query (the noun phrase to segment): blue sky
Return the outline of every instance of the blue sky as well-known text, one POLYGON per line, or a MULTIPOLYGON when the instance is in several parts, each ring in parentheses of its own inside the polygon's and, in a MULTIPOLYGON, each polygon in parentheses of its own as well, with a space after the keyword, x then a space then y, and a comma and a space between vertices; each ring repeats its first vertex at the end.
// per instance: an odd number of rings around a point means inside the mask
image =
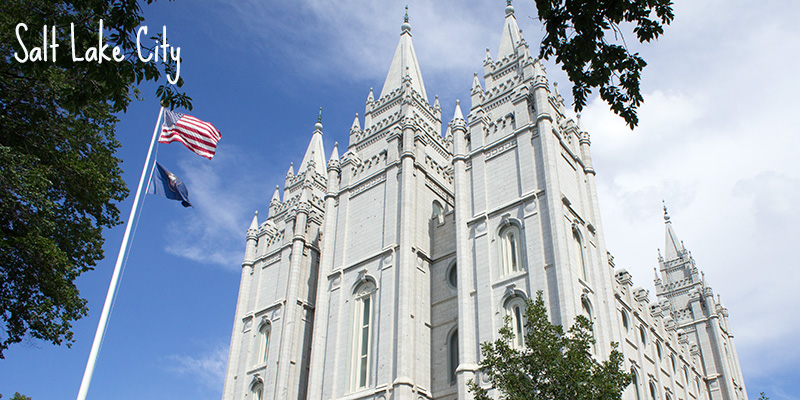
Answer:
MULTIPOLYGON (((311 135, 319 107, 323 107, 324 139, 327 152, 336 140, 345 143, 355 113, 362 113, 370 86, 380 90, 397 42, 405 3, 348 0, 309 2, 195 0, 145 5, 146 24, 153 32, 167 25, 169 42, 182 48, 184 87, 194 99, 194 115, 215 124, 224 134, 215 158, 210 162, 175 144, 158 146, 158 160, 187 183, 194 209, 183 209, 178 202, 147 195, 89 394, 89 399, 220 399, 244 247, 244 233, 256 209, 264 215, 276 183, 282 185, 289 162, 299 163, 311 135)), ((677 1, 675 5, 676 20, 660 41, 644 47, 628 43, 649 61, 642 80, 646 103, 640 111, 641 126, 633 134, 595 98, 583 113, 582 124, 590 132, 606 241, 618 268, 626 268, 655 297, 652 280, 657 248, 665 246, 660 201, 666 199, 675 228, 728 309, 748 390, 753 399, 763 390, 773 399, 798 399, 800 362, 797 282, 800 276, 795 249, 800 215, 800 174, 794 163, 800 140, 794 116, 800 84, 795 70, 800 62, 800 7, 791 0, 677 1)), ((408 1, 415 47, 429 96, 439 95, 445 117, 452 115, 456 98, 467 106, 473 71, 481 71, 486 46, 496 54, 502 28, 504 1, 413 1, 408 1)), ((75 398, 125 226, 106 231, 106 258, 77 281, 82 294, 89 301, 90 315, 74 325, 76 343, 70 349, 30 340, 9 349, 0 363, 0 393, 9 398, 16 390, 38 400, 75 398)), ((150 84, 141 88, 147 100, 133 104, 117 126, 126 181, 135 190, 159 107, 150 84)), ((517 19, 533 48, 543 35, 531 1, 516 1, 517 19)), ((551 61, 546 71, 568 97, 568 80, 551 61)), ((126 219, 134 196, 119 205, 126 219)))

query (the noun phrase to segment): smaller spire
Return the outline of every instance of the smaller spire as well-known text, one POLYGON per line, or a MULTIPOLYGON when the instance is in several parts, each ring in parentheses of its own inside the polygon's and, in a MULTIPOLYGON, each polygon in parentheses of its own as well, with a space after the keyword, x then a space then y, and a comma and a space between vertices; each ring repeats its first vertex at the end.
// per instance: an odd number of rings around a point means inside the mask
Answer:
POLYGON ((487 46, 486 51, 486 53, 484 61, 484 64, 488 64, 492 63, 491 52, 490 54, 490 50, 487 46))
POLYGON ((474 73, 472 88, 473 93, 477 91, 479 92, 483 92, 483 91, 477 72, 474 73))
POLYGON ((368 104, 369 103, 374 101, 374 96, 373 89, 371 86, 369 92, 367 100, 368 104))
POLYGON ((464 120, 463 114, 460 105, 460 100, 456 100, 456 104, 455 111, 454 115, 453 120, 459 120, 457 119, 464 120))
POLYGON ((409 22, 408 11, 408 7, 406 4, 405 9, 404 23, 401 26, 401 34, 407 32, 411 33, 410 32, 411 30, 411 26, 409 22))
POLYGON ((279 185, 276 185, 275 190, 270 203, 279 203, 281 202, 280 197, 280 192, 279 185))
POLYGON ((257 230, 258 228, 258 211, 256 210, 254 214, 255 214, 251 223, 249 230, 257 230))
MULTIPOLYGON (((335 142, 334 145, 331 155, 330 160, 329 158, 329 163, 334 161, 339 162, 338 143, 339 142, 335 142)), ((357 116, 356 118, 356 123, 357 121, 357 116)))
POLYGON ((316 124, 315 125, 315 131, 319 131, 321 132, 323 128, 322 122, 322 107, 320 107, 319 110, 318 119, 316 124))
POLYGON ((352 124, 351 127, 351 132, 356 131, 360 131, 361 127, 360 129, 359 118, 358 113, 356 113, 352 124))
POLYGON ((287 172, 287 178, 290 177, 294 176, 293 162, 290 162, 290 166, 288 171, 287 172))

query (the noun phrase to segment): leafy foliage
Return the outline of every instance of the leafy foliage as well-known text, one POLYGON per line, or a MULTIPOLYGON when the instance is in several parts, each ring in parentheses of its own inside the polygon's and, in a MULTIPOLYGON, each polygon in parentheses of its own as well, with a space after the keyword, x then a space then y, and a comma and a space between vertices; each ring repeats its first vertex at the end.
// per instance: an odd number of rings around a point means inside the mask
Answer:
MULTIPOLYGON (((594 344, 591 329, 591 323, 585 316, 578 316, 573 325, 565 335, 562 326, 549 323, 541 291, 539 291, 535 301, 528 299, 525 314, 524 348, 514 348, 514 333, 508 322, 500 331, 500 339, 482 344, 481 372, 489 379, 492 388, 499 390, 505 399, 542 399, 605 400, 620 399, 622 391, 631 383, 631 376, 621 370, 623 356, 617 349, 616 343, 612 343, 612 351, 608 360, 599 363, 592 355, 591 350, 594 344)), ((486 389, 470 380, 469 389, 478 400, 488 400, 492 398, 486 389)))
POLYGON ((32 400, 32 398, 28 396, 23 395, 18 392, 15 392, 14 396, 9 400, 32 400))
MULTIPOLYGON (((135 52, 135 29, 144 20, 137 0, 85 0, 63 1, 39 0, 5 0, 0 18, 0 53, 4 57, 0 67, 0 359, 9 345, 20 341, 27 336, 59 344, 72 342, 71 323, 87 314, 86 303, 73 282, 80 274, 92 268, 103 256, 102 228, 115 226, 121 222, 116 204, 124 199, 128 191, 121 177, 120 160, 113 155, 119 146, 115 136, 116 112, 123 111, 139 93, 135 85, 145 80, 160 80, 162 73, 170 73, 175 66, 141 62, 135 52), (22 52, 16 36, 16 27, 22 21, 30 28, 20 32, 27 47, 42 46, 42 25, 55 26, 60 47, 56 60, 19 63, 12 54, 22 52), (69 24, 74 23, 76 47, 80 49, 97 46, 99 19, 104 21, 106 43, 124 50, 125 60, 121 62, 72 62, 69 24)), ((164 105, 191 107, 191 98, 173 88, 161 86, 159 94, 164 105)))
POLYGON ((609 104, 612 111, 623 118, 631 130, 638 124, 637 109, 643 101, 640 89, 641 73, 647 62, 636 53, 630 54, 625 43, 621 26, 634 24, 633 32, 639 42, 644 43, 656 39, 664 32, 663 27, 674 19, 671 0, 621 0, 617 1, 597 0, 535 0, 539 18, 545 25, 546 34, 540 47, 540 57, 547 58, 555 56, 556 62, 560 63, 573 84, 574 109, 578 112, 585 107, 588 95, 592 93, 593 88, 598 88, 601 98, 609 104), (615 39, 610 43, 611 35, 615 39))

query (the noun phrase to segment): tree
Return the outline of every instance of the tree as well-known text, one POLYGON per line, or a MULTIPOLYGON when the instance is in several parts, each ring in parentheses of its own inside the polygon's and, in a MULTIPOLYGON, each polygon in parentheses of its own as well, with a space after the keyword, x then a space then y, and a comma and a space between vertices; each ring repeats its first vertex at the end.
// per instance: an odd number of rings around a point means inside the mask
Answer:
POLYGON ((540 57, 547 59, 555 55, 556 62, 561 64, 573 85, 574 110, 579 113, 584 107, 593 88, 598 88, 600 97, 610 105, 611 110, 624 119, 631 130, 638 124, 637 109, 643 100, 640 90, 641 73, 647 62, 636 53, 631 54, 624 40, 621 25, 634 25, 633 32, 640 43, 649 42, 663 34, 663 27, 674 19, 671 0, 622 0, 616 1, 594 0, 571 1, 567 0, 535 0, 539 18, 544 24, 546 33, 540 48, 540 57))
MULTIPOLYGON (((494 342, 486 342, 481 345, 483 359, 480 363, 481 371, 491 383, 491 388, 499 390, 506 399, 542 399, 605 400, 620 399, 622 392, 631 382, 631 375, 622 371, 623 356, 617 349, 616 343, 612 343, 612 349, 609 359, 600 363, 592 355, 591 350, 594 343, 591 323, 585 316, 578 316, 573 325, 565 335, 562 326, 549 323, 541 291, 538 291, 536 301, 527 300, 525 313, 524 348, 513 347, 514 333, 508 322, 500 331, 501 337, 494 342)), ((487 390, 471 380, 468 389, 480 400, 491 400, 487 390)))
POLYGON ((9 400, 32 400, 32 398, 28 396, 23 395, 18 392, 15 392, 14 396, 9 400))
MULTIPOLYGON (((158 81, 164 73, 174 77, 175 63, 141 62, 136 53, 135 30, 143 20, 137 0, 5 0, 0 18, 0 51, 4 60, 0 65, 0 318, 0 359, 9 345, 20 341, 26 336, 68 346, 72 343, 71 323, 87 314, 86 300, 81 297, 73 281, 103 258, 102 229, 121 224, 117 205, 129 192, 121 177, 120 160, 113 155, 119 146, 115 136, 116 112, 124 111, 132 99, 140 97, 136 85, 147 80, 158 81), (105 43, 120 47, 125 59, 121 62, 73 62, 71 55, 72 23, 76 48, 81 49, 97 46, 101 18, 105 43), (21 62, 13 56, 24 54, 19 39, 30 49, 42 45, 42 27, 54 27, 60 50, 55 60, 21 62), (27 23, 29 30, 18 29, 19 23, 27 23)), ((156 92, 164 104, 191 108, 191 99, 173 87, 161 85, 156 92)))

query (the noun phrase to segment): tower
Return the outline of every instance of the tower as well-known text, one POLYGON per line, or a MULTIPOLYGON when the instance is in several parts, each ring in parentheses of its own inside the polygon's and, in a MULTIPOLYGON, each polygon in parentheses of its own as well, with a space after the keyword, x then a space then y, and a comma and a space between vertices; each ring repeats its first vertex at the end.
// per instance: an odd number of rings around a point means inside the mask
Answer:
POLYGON ((327 185, 320 110, 309 145, 296 174, 292 165, 287 173, 282 202, 278 186, 270 202, 268 219, 259 224, 257 213, 247 231, 245 253, 230 348, 223 398, 227 399, 240 398, 305 398, 308 378, 317 276, 319 260, 320 233, 323 222, 325 189, 327 185))
POLYGON ((665 233, 665 243, 664 256, 659 255, 658 259, 660 276, 656 275, 655 284, 658 299, 668 305, 668 310, 681 336, 695 347, 694 351, 703 354, 702 363, 705 373, 710 399, 742 399, 747 397, 732 334, 728 322, 728 311, 714 295, 712 288, 706 284, 703 274, 697 268, 691 254, 677 237, 665 205, 664 208, 665 233))

